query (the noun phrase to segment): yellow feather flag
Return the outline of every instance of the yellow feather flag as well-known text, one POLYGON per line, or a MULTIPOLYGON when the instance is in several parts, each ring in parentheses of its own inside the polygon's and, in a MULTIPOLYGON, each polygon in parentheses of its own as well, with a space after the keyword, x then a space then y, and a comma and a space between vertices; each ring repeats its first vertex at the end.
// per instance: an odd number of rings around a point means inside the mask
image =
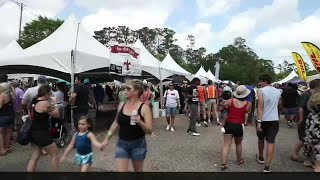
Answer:
POLYGON ((309 56, 313 65, 318 72, 319 74, 320 72, 320 49, 315 45, 309 42, 302 42, 302 44, 304 48, 309 56))
POLYGON ((306 71, 305 64, 301 56, 299 56, 301 55, 295 52, 292 52, 292 55, 294 60, 297 67, 298 73, 300 78, 304 81, 306 81, 307 76, 306 75, 306 71))

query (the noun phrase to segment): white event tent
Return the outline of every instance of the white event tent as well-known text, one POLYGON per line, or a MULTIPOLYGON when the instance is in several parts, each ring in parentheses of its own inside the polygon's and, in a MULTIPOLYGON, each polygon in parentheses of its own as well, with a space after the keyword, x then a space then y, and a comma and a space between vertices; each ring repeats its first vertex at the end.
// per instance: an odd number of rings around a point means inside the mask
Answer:
POLYGON ((142 70, 147 72, 159 79, 163 80, 170 76, 172 76, 174 73, 168 70, 161 65, 161 62, 152 55, 145 47, 142 43, 140 39, 139 39, 134 43, 133 47, 139 48, 140 50, 140 63, 142 70), (160 71, 162 73, 159 73, 159 69, 160 71))
POLYGON ((202 85, 203 84, 207 83, 207 73, 202 66, 200 68, 195 75, 195 77, 198 77, 201 81, 202 85))
MULTIPOLYGON (((67 74, 80 73, 101 68, 110 67, 109 56, 110 50, 99 42, 78 23, 75 18, 71 16, 54 32, 49 36, 43 40, 28 48, 23 50, 22 53, 18 54, 11 58, 12 57, 0 61, 0 66, 31 66, 32 73, 37 73, 44 68, 48 71, 53 70, 67 74), (72 53, 74 56, 74 68, 72 68, 72 53)), ((21 72, 24 73, 31 73, 29 72, 21 72)))
POLYGON ((184 69, 179 65, 175 62, 169 52, 167 55, 161 63, 162 67, 163 67, 168 70, 178 75, 182 75, 186 77, 188 80, 192 80, 193 76, 193 75, 184 69))
POLYGON ((214 82, 218 82, 220 80, 216 79, 216 78, 213 74, 210 69, 206 72, 206 77, 214 82))
POLYGON ((16 40, 12 40, 9 44, 4 47, 5 48, 0 49, 0 59, 3 59, 11 57, 18 54, 22 53, 23 49, 22 48, 17 42, 16 40))
POLYGON ((281 80, 277 82, 274 83, 281 84, 286 83, 287 82, 297 77, 298 77, 297 73, 293 70, 288 76, 281 80))

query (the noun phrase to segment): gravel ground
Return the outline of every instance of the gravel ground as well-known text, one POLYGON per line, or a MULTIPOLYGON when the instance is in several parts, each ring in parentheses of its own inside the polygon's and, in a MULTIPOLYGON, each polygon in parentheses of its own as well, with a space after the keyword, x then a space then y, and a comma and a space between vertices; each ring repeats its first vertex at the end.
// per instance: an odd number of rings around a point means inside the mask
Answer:
MULTIPOLYGON (((202 136, 197 137, 189 136, 186 132, 189 123, 189 119, 183 115, 178 115, 176 122, 176 127, 175 132, 171 132, 165 131, 166 123, 165 118, 159 118, 154 120, 154 131, 155 137, 147 136, 148 148, 147 158, 145 161, 145 171, 152 172, 220 172, 221 151, 223 144, 223 137, 220 132, 220 128, 216 126, 212 125, 208 127, 197 127, 202 136)), ((271 167, 273 172, 312 172, 312 169, 306 168, 300 163, 293 162, 289 159, 293 146, 297 140, 297 132, 296 127, 289 130, 284 122, 280 124, 280 129, 276 141, 276 148, 274 160, 271 167)), ((255 161, 255 155, 257 152, 257 140, 255 128, 248 125, 245 129, 245 137, 243 143, 243 157, 246 164, 240 165, 236 165, 235 147, 233 145, 228 158, 228 168, 225 172, 261 172, 263 169, 263 165, 259 164, 255 161)), ((31 154, 31 149, 29 145, 23 146, 15 144, 12 149, 12 153, 4 157, 0 157, 0 171, 4 172, 7 171, 26 171, 26 167, 31 154)), ((115 161, 114 157, 115 151, 115 145, 117 138, 113 138, 110 143, 103 152, 95 150, 91 171, 115 171, 115 161)), ((65 163, 61 164, 60 171, 69 172, 79 171, 79 168, 73 164, 73 157, 74 153, 71 153, 65 163)), ((50 160, 48 156, 43 156, 38 164, 37 171, 50 171, 50 160)), ((100 141, 104 138, 105 133, 98 133, 97 136, 100 141)), ((64 149, 60 149, 61 155, 64 149)))

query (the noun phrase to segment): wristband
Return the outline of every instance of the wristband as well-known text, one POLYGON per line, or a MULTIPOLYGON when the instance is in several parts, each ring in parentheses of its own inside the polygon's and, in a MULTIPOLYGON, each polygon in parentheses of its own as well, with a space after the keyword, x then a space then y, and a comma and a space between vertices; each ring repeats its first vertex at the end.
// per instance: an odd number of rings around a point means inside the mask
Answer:
POLYGON ((113 133, 110 131, 107 132, 107 136, 108 138, 112 137, 113 133))
POLYGON ((257 120, 258 124, 259 123, 263 122, 261 120, 257 120))

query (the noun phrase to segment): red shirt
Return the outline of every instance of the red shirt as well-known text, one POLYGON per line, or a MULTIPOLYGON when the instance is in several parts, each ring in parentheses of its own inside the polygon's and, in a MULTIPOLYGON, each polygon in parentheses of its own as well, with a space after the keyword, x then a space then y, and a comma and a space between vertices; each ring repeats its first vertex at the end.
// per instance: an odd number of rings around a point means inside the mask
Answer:
POLYGON ((225 121, 227 122, 235 124, 243 124, 245 121, 245 116, 247 112, 247 108, 248 104, 247 100, 246 103, 242 108, 238 108, 234 105, 233 98, 231 99, 231 103, 229 107, 227 120, 225 121))

